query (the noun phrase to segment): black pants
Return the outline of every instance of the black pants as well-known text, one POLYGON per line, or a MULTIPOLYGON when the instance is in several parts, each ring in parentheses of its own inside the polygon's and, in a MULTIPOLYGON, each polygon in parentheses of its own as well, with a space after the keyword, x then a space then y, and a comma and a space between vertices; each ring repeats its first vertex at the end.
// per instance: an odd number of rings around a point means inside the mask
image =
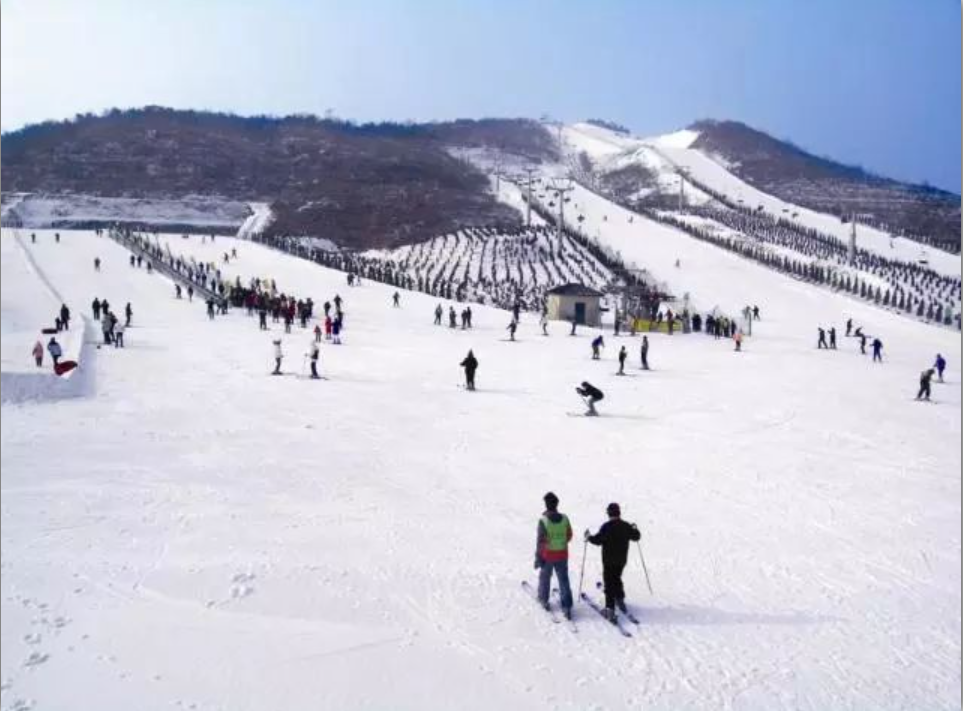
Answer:
POLYGON ((466 386, 468 390, 475 390, 475 371, 466 370, 466 386))
POLYGON ((311 377, 314 378, 318 378, 319 376, 317 370, 317 363, 314 359, 311 362, 311 377))
POLYGON ((649 370, 649 366, 647 358, 647 353, 642 351, 641 356, 641 367, 645 370, 649 370))
POLYGON ((607 608, 614 609, 618 601, 624 600, 625 594, 622 579, 622 575, 625 565, 624 563, 619 565, 604 564, 603 569, 603 579, 605 598, 605 604, 607 608))
POLYGON ((277 358, 275 359, 276 363, 275 370, 273 371, 276 375, 280 373, 281 363, 282 358, 277 358))
POLYGON ((919 392, 916 398, 918 400, 924 398, 929 400, 931 395, 931 387, 929 383, 921 383, 919 392))

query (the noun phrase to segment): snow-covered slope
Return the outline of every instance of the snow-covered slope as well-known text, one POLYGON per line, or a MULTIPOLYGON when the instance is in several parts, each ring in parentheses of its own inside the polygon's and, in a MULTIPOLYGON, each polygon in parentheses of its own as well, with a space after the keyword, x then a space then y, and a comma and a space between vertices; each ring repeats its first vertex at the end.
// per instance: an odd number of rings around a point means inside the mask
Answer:
MULTIPOLYGON (((269 376, 272 337, 284 338, 286 372, 299 373, 309 333, 262 332, 242 311, 209 321, 201 304, 175 300, 169 281, 131 266, 119 245, 85 232, 65 232, 58 246, 45 231, 29 249, 40 271, 79 312, 97 295, 134 308, 127 349, 95 351, 95 389, 84 399, 2 407, 2 657, 3 707, 131 709, 393 708, 644 709, 953 708, 960 707, 960 337, 770 273, 730 255, 617 213, 583 191, 575 196, 602 237, 709 304, 759 303, 763 313, 742 353, 703 335, 651 335, 651 373, 637 370, 638 338, 610 338, 602 361, 590 360, 588 331, 573 339, 559 323, 546 339, 525 315, 517 343, 504 342, 507 313, 478 306, 471 332, 431 326, 436 298, 404 292, 400 309, 390 307, 394 288, 368 282, 351 290, 337 273, 246 241, 168 238, 173 248, 213 262, 233 246, 239 256, 223 268, 232 276, 276 278, 279 289, 321 302, 341 292, 347 317, 343 346, 322 346, 323 382, 269 376), (575 527, 570 574, 578 586, 582 530, 599 526, 612 499, 640 526, 654 595, 646 592, 635 550, 625 574, 629 603, 643 624, 626 640, 582 604, 576 608, 577 635, 549 620, 518 587, 531 578, 535 525, 545 491, 555 490, 575 527), (885 364, 873 364, 845 337, 837 353, 814 350, 815 325, 841 324, 848 314, 885 342, 885 364), (950 360, 946 383, 934 386, 935 404, 913 403, 917 378, 938 351, 950 360), (572 388, 587 378, 606 392, 599 419, 566 416, 581 409, 572 388), (471 347, 479 358, 478 393, 462 391, 458 363, 471 347), (630 377, 616 377, 614 356, 621 344, 631 352, 630 377)), ((27 292, 37 276, 2 259, 2 278, 27 292)), ((585 589, 593 592, 601 572, 597 548, 586 562, 585 589)))

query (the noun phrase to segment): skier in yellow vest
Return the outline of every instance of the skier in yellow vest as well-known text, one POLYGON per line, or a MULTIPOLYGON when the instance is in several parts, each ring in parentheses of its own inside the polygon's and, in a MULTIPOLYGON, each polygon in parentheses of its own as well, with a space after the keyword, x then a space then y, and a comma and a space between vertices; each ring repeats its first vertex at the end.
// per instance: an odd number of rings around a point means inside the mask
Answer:
POLYGON ((570 619, 573 602, 568 573, 568 543, 572 537, 572 528, 567 516, 558 512, 559 499, 554 493, 550 492, 544 496, 546 510, 539 519, 537 530, 537 542, 535 558, 535 568, 540 569, 538 595, 539 600, 545 609, 549 609, 549 592, 553 570, 558 580, 562 609, 566 618, 570 619))

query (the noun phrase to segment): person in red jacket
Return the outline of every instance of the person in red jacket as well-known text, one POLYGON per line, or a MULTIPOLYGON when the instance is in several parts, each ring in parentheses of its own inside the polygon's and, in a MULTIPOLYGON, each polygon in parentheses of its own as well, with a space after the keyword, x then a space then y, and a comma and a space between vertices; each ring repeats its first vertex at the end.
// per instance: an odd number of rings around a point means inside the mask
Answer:
POLYGON ((558 580, 562 608, 565 616, 570 620, 573 602, 568 573, 568 543, 572 537, 572 527, 567 517, 558 511, 559 498, 553 493, 549 491, 544 497, 546 509, 538 521, 535 561, 535 568, 540 570, 539 576, 538 597, 544 608, 549 609, 549 592, 553 570, 558 580))

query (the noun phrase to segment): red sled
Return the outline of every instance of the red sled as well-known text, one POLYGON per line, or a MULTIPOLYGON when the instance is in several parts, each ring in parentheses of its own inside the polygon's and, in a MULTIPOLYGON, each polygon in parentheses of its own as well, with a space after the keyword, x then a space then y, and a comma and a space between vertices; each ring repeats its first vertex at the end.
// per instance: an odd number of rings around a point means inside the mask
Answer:
POLYGON ((54 371, 59 377, 71 371, 77 367, 77 362, 69 360, 60 362, 54 367, 54 371))

